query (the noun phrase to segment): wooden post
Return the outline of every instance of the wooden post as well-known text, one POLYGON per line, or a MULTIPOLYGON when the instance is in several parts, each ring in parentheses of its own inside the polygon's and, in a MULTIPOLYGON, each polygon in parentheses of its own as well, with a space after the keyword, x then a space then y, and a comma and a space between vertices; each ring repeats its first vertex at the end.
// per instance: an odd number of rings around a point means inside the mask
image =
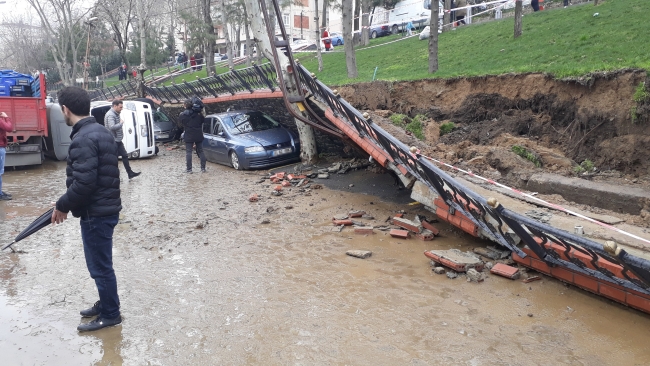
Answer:
POLYGON ((515 7, 515 14, 514 33, 514 37, 515 39, 521 36, 522 34, 522 13, 523 9, 522 2, 521 0, 516 0, 515 7))

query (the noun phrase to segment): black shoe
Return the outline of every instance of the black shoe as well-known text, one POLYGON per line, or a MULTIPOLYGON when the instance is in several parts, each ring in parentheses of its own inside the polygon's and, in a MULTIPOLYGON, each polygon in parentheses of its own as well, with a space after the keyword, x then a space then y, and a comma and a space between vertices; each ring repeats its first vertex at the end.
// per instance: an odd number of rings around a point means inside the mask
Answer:
POLYGON ((3 191, 0 191, 0 195, 4 195, 10 197, 8 198, 12 198, 12 195, 7 193, 3 191))
POLYGON ((192 170, 190 169, 189 169, 185 171, 185 173, 192 174, 192 170))
POLYGON ((128 174, 128 178, 131 179, 136 177, 140 175, 142 173, 140 172, 132 172, 128 174))
POLYGON ((117 317, 112 319, 106 319, 101 317, 97 317, 97 318, 87 323, 81 324, 77 327, 78 332, 95 331, 103 328, 115 326, 121 324, 122 320, 121 316, 117 317))
POLYGON ((80 315, 83 317, 92 317, 96 316, 100 314, 100 301, 97 301, 92 307, 84 310, 80 311, 80 315))
POLYGON ((201 171, 203 173, 207 173, 207 170, 204 168, 202 168, 201 171))
POLYGON ((0 200, 6 200, 4 201, 12 200, 12 197, 8 195, 4 194, 0 194, 0 200))

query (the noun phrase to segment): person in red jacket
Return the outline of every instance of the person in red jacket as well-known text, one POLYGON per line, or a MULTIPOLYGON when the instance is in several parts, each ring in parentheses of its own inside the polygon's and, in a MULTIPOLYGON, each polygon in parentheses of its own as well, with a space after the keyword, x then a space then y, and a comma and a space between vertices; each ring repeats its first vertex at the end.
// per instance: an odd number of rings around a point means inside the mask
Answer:
POLYGON ((13 196, 2 191, 2 176, 4 173, 4 169, 6 152, 7 140, 6 133, 12 131, 12 124, 10 119, 5 112, 0 112, 0 200, 11 200, 13 196))
POLYGON ((327 29, 326 28, 323 32, 322 37, 323 42, 325 46, 326 51, 330 51, 331 47, 332 47, 331 42, 332 44, 331 39, 329 33, 327 29))

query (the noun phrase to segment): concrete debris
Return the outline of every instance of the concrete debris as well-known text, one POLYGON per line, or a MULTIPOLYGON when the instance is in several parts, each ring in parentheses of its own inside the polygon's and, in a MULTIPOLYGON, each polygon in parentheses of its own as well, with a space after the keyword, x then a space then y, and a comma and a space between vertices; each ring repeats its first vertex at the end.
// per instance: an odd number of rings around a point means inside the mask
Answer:
POLYGON ((326 170, 330 173, 335 173, 341 170, 341 163, 336 163, 331 167, 326 170))
POLYGON ((523 280, 521 282, 528 283, 540 280, 543 279, 539 276, 532 276, 527 278, 523 280))
POLYGON ((286 208, 285 209, 289 210, 294 208, 292 207, 294 206, 289 205, 284 207, 286 208))
POLYGON ((268 219, 263 219, 261 222, 261 224, 270 224, 271 221, 268 219))
POLYGON ((373 228, 371 225, 370 227, 364 226, 358 226, 354 228, 355 235, 356 234, 372 234, 374 233, 373 228))
POLYGON ((249 201, 252 202, 257 202, 259 200, 259 196, 258 195, 254 193, 249 196, 249 201))
POLYGON ((345 220, 349 218, 349 215, 345 214, 338 214, 333 217, 334 220, 345 220))
POLYGON ((350 220, 333 220, 333 224, 338 226, 342 225, 347 226, 352 226, 353 224, 354 223, 350 220))
POLYGON ((361 217, 362 219, 373 220, 375 219, 375 217, 367 214, 363 214, 361 217))
POLYGON ((471 268, 466 271, 467 276, 467 281, 470 282, 480 282, 484 281, 484 275, 473 268, 471 268))
POLYGON ((347 255, 358 258, 365 259, 371 256, 373 252, 369 251, 359 250, 348 250, 346 253, 347 255))
POLYGON ((486 264, 485 262, 484 268, 488 270, 491 270, 494 265, 494 263, 492 262, 487 262, 486 264))
POLYGON ((349 184, 349 188, 355 187, 354 186, 354 184, 349 184))
POLYGON ((282 196, 282 192, 278 191, 272 191, 271 194, 273 196, 282 196))
POLYGON ((434 273, 439 274, 444 274, 446 271, 444 267, 437 266, 439 267, 434 267, 433 269, 434 273))
POLYGON ((469 268, 474 268, 478 271, 483 271, 483 262, 472 253, 466 252, 462 252, 457 249, 451 249, 449 250, 435 250, 425 251, 424 254, 430 259, 444 266, 452 269, 457 272, 466 272, 469 268))
POLYGON ((312 187, 310 188, 315 189, 322 189, 322 185, 318 184, 314 184, 310 186, 312 187))
POLYGON ((481 247, 473 248, 473 252, 480 255, 493 260, 506 259, 512 252, 508 250, 500 250, 491 246, 485 248, 481 247))
POLYGON ((403 239, 408 239, 409 237, 409 232, 405 230, 392 229, 391 231, 390 229, 390 235, 393 237, 403 239))
POLYGON ((523 213, 527 216, 533 219, 543 223, 547 223, 551 219, 553 215, 549 213, 537 210, 530 210, 530 211, 523 213))
POLYGON ((330 231, 335 232, 341 232, 345 226, 343 225, 339 225, 341 226, 336 226, 330 231))
POLYGON ((416 237, 421 240, 426 241, 430 241, 434 239, 434 233, 429 230, 425 229, 420 233, 416 234, 416 237))
POLYGON ((448 271, 447 270, 446 275, 449 279, 454 279, 458 277, 457 273, 453 271, 448 271))
POLYGON ((350 218, 354 218, 363 217, 361 216, 365 215, 365 211, 357 210, 353 211, 350 211, 348 214, 350 218))
POLYGON ((413 232, 417 234, 422 232, 423 229, 422 226, 417 223, 413 221, 398 217, 394 217, 392 221, 394 225, 398 226, 402 228, 413 232))
POLYGON ((327 179, 329 178, 329 174, 327 173, 321 173, 323 174, 318 174, 317 177, 319 179, 327 179))

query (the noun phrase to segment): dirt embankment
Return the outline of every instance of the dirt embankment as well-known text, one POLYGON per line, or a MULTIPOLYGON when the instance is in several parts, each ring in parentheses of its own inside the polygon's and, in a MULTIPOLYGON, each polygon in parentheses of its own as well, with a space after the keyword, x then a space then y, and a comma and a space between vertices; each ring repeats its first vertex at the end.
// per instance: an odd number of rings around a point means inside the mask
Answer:
POLYGON ((541 74, 509 75, 406 82, 380 82, 344 86, 339 88, 341 95, 357 108, 371 111, 375 121, 391 129, 390 133, 403 134, 403 141, 419 145, 425 152, 518 186, 524 185, 532 173, 543 170, 566 175, 575 175, 575 167, 586 159, 593 162, 597 173, 589 175, 591 179, 617 179, 642 184, 650 180, 650 117, 642 115, 633 120, 631 110, 643 111, 634 100, 635 89, 646 79, 646 72, 639 70, 624 70, 613 73, 601 73, 574 80, 560 80, 541 74), (423 129, 425 139, 421 142, 390 125, 388 118, 392 113, 402 113, 412 118, 419 114, 427 116, 423 129), (511 151, 514 145, 522 146, 540 161, 541 168, 511 151), (440 137, 439 126, 446 122, 453 122, 455 126, 451 132, 440 137))

